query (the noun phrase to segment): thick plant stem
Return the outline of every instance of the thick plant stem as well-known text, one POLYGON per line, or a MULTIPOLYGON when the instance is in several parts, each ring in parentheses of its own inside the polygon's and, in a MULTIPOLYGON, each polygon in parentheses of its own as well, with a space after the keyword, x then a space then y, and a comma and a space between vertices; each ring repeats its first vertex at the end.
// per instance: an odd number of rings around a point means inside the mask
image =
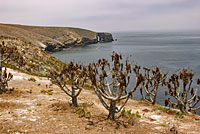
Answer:
POLYGON ((154 98, 153 99, 152 105, 155 105, 157 96, 158 89, 158 85, 156 85, 156 89, 154 98))
POLYGON ((116 106, 116 101, 111 101, 110 104, 109 114, 107 118, 107 119, 114 120, 115 120, 116 106))
POLYGON ((77 100, 77 96, 75 94, 75 90, 72 86, 72 103, 74 107, 77 107, 78 105, 77 100))
MULTIPOLYGON (((1 52, 0 55, 0 93, 5 92, 5 89, 3 85, 3 76, 2 63, 3 58, 1 52)), ((2 51, 1 49, 0 51, 2 51)))
POLYGON ((77 97, 75 96, 76 97, 72 97, 72 103, 74 107, 77 107, 78 105, 77 101, 77 97))

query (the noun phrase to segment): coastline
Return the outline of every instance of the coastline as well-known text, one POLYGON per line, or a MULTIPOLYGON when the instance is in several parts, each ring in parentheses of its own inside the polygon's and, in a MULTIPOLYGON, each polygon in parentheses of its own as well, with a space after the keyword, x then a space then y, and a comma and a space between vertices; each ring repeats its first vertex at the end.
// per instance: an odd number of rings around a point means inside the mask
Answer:
POLYGON ((64 27, 51 27, 31 26, 24 25, 6 24, 1 24, 0 22, 0 37, 3 39, 15 40, 19 40, 32 45, 41 49, 49 52, 62 51, 63 48, 66 48, 72 46, 82 46, 86 45, 95 44, 99 42, 101 43, 106 42, 110 42, 114 41, 114 40, 111 33, 101 32, 95 32, 90 30, 78 28, 64 27))

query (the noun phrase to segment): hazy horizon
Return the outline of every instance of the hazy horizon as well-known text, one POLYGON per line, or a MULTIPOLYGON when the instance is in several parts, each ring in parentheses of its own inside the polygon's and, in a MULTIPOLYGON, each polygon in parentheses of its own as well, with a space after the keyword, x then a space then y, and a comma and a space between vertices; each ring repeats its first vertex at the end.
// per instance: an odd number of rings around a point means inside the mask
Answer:
POLYGON ((44 1, 36 0, 0 0, 0 11, 1 23, 12 24, 30 25, 39 26, 52 26, 71 27, 75 27, 87 29, 95 31, 120 32, 143 31, 200 31, 200 0, 147 0, 149 1, 141 0, 86 0, 82 1, 78 0, 42 0, 44 1))

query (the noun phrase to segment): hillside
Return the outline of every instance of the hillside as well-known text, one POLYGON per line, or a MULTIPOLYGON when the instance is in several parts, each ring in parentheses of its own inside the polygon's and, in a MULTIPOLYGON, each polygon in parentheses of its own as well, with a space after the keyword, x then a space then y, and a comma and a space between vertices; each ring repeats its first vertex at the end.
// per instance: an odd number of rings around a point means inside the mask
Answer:
MULTIPOLYGON (((83 29, 78 28, 56 27, 50 27, 28 26, 20 25, 4 24, 0 24, 0 45, 3 40, 5 44, 17 46, 18 50, 23 53, 24 58, 26 63, 20 70, 27 73, 42 76, 46 76, 48 68, 49 69, 55 68, 59 69, 64 63, 52 56, 47 52, 45 51, 59 51, 65 48, 72 46, 81 46, 95 43, 99 42, 103 42, 112 41, 112 35, 108 33, 98 33, 91 31, 83 29), (98 40, 97 38, 98 35, 98 40)), ((15 69, 19 69, 19 68, 15 62, 16 61, 11 61, 9 67, 15 69)))
POLYGON ((90 44, 94 44, 98 42, 109 42, 113 41, 112 35, 109 33, 99 33, 88 30, 78 28, 60 27, 50 27, 30 26, 21 25, 7 24, 0 24, 0 36, 13 37, 17 38, 23 41, 28 42, 35 46, 47 51, 59 51, 63 49, 63 48, 67 48, 71 46, 81 46, 90 44))

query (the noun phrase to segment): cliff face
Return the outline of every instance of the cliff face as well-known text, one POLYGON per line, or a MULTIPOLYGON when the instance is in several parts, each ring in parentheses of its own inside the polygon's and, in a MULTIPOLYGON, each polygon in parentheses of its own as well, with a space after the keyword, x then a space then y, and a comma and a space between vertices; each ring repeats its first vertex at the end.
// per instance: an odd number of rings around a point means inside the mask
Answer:
POLYGON ((99 42, 109 42, 113 41, 113 39, 112 34, 108 33, 98 33, 88 30, 78 28, 60 27, 48 27, 30 26, 18 25, 4 24, 0 24, 0 36, 3 36, 14 37, 26 42, 28 42, 32 44, 37 47, 41 48, 43 50, 52 52, 56 51, 60 51, 66 48, 73 46, 81 46, 98 43, 99 42))
POLYGON ((98 42, 110 42, 114 41, 112 35, 113 34, 107 33, 97 33, 97 38, 98 42))
POLYGON ((74 36, 74 37, 69 39, 67 38, 61 37, 64 38, 60 41, 63 43, 59 44, 59 43, 48 42, 44 43, 46 44, 45 50, 48 51, 52 52, 57 51, 61 51, 62 49, 74 46, 74 47, 79 46, 83 46, 93 44, 95 44, 99 42, 102 43, 106 42, 110 42, 114 41, 111 33, 96 33, 94 37, 88 37, 84 36, 82 37, 78 36, 74 36))

